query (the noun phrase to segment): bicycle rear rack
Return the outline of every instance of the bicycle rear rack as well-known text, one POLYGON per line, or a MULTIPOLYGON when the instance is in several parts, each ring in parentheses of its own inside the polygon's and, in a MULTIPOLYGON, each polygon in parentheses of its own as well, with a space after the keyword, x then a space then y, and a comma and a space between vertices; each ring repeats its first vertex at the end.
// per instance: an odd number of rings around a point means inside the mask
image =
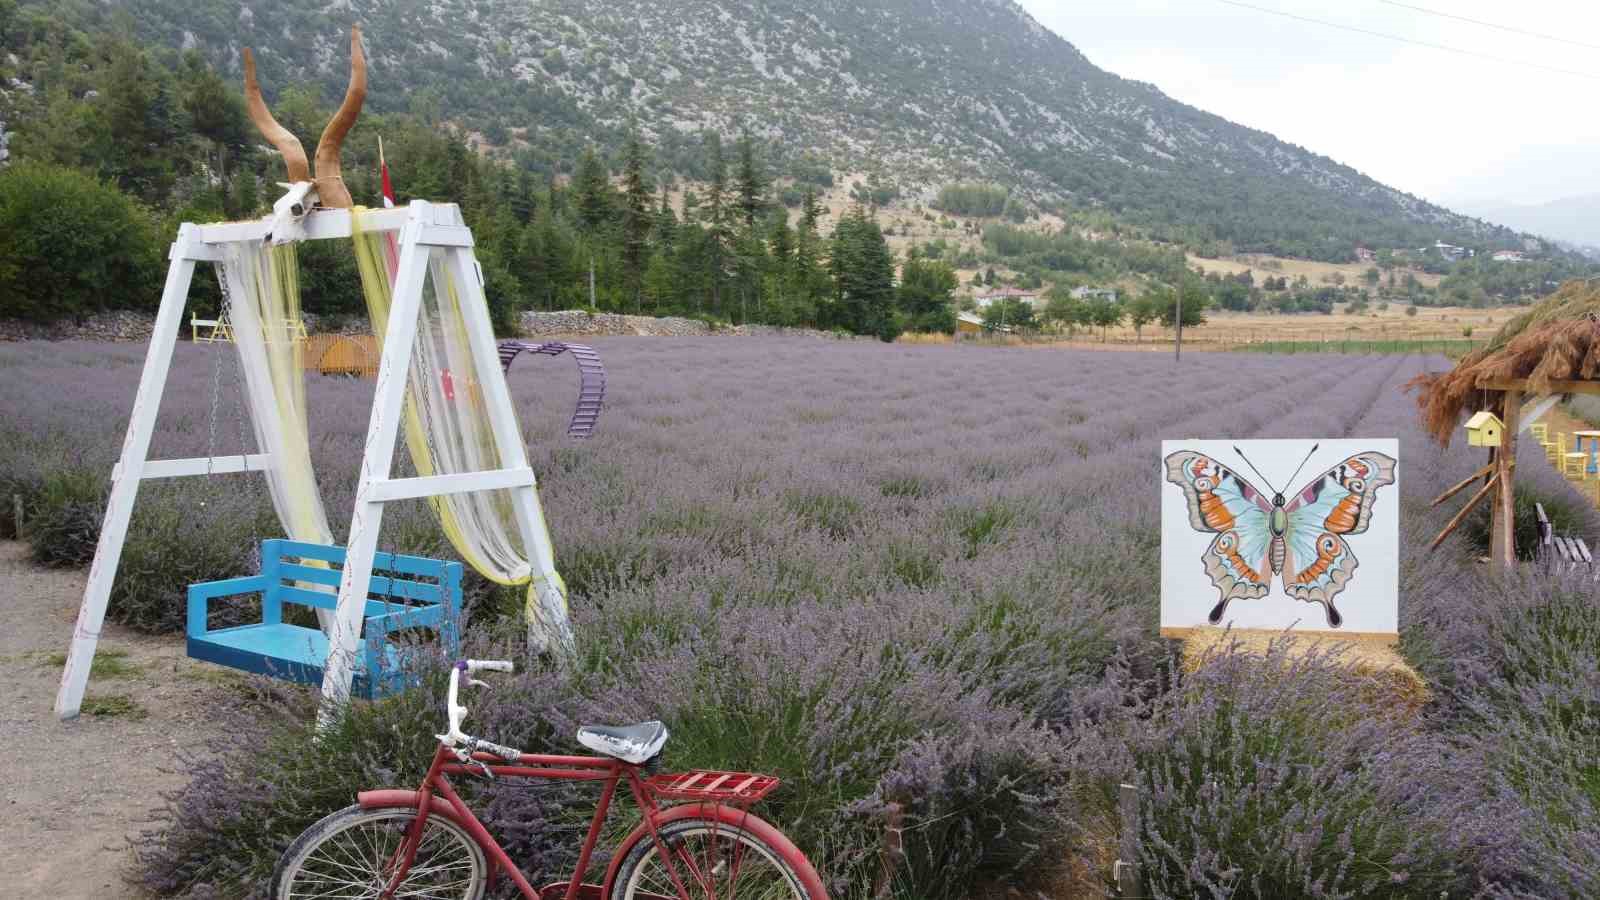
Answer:
POLYGON ((662 799, 684 801, 705 801, 743 805, 753 804, 763 798, 778 786, 780 780, 773 776, 740 772, 731 772, 704 770, 693 770, 684 773, 655 775, 645 780, 652 792, 662 799))

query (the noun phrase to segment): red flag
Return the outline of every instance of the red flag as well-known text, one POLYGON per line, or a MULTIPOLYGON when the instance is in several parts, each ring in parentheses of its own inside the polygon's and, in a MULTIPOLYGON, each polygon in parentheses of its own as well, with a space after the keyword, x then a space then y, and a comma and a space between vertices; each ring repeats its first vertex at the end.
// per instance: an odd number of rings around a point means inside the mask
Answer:
POLYGON ((384 158, 381 136, 379 138, 381 185, 384 208, 393 208, 395 204, 394 194, 388 169, 384 158))

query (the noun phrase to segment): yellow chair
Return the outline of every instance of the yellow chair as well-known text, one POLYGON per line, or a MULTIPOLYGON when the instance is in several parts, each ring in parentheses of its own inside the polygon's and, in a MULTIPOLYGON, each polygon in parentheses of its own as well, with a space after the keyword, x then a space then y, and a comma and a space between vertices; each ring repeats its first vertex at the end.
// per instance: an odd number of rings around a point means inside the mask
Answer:
POLYGON ((1564 452, 1564 447, 1567 440, 1567 434, 1564 432, 1558 432, 1555 441, 1544 444, 1547 457, 1552 464, 1560 468, 1562 464, 1561 454, 1564 452))
POLYGON ((1562 457, 1563 462, 1562 467, 1563 476, 1580 480, 1587 480, 1590 455, 1586 452, 1563 452, 1562 457))
POLYGON ((1550 443, 1548 436, 1548 424, 1543 422, 1538 422, 1529 426, 1529 430, 1532 435, 1542 446, 1550 443))

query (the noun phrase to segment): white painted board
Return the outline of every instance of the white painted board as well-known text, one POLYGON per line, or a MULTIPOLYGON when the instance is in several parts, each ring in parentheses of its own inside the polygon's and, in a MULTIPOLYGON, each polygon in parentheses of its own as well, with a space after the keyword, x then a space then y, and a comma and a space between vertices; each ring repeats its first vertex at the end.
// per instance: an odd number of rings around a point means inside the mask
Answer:
POLYGON ((1396 635, 1398 627, 1398 528, 1400 463, 1397 439, 1248 440, 1196 439, 1163 442, 1158 476, 1162 498, 1162 582, 1160 623, 1163 633, 1174 634, 1209 625, 1248 629, 1310 631, 1359 637, 1396 635))

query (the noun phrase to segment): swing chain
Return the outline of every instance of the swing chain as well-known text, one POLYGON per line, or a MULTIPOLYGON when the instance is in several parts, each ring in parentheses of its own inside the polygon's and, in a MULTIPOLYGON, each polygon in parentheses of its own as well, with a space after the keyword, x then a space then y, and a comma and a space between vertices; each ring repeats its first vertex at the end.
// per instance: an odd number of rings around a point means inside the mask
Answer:
MULTIPOLYGON (((210 477, 213 473, 215 456, 217 415, 220 407, 221 361, 222 350, 216 341, 212 341, 213 366, 212 393, 208 421, 207 462, 206 476, 210 477)), ((226 314, 231 307, 227 282, 227 272, 225 263, 218 262, 217 267, 218 282, 221 289, 223 305, 222 313, 226 314)))

